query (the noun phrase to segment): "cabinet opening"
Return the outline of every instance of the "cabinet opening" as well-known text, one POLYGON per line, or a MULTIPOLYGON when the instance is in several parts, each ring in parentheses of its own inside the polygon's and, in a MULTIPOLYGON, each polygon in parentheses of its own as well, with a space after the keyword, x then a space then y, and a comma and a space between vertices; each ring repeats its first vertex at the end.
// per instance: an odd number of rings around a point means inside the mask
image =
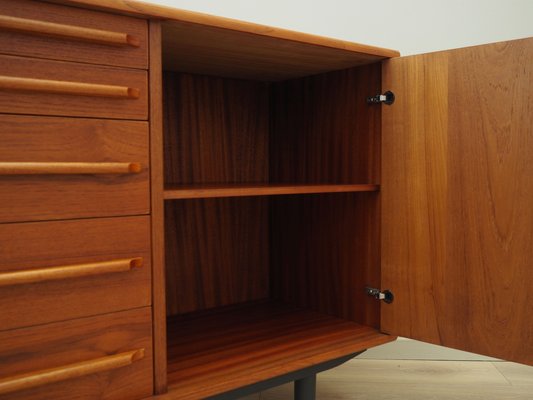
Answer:
POLYGON ((371 64, 350 69, 274 83, 208 76, 171 71, 164 72, 164 125, 165 199, 172 199, 342 192, 379 191, 380 107, 366 105, 367 95, 380 92, 380 64, 371 64))
POLYGON ((349 193, 294 196, 179 200, 166 202, 166 269, 168 376, 170 388, 185 398, 189 395, 205 397, 276 376, 282 371, 290 372, 321 362, 348 355, 388 341, 390 337, 379 333, 379 303, 364 294, 364 286, 379 281, 377 225, 375 220, 378 206, 378 193, 349 193), (209 377, 202 393, 198 393, 197 372, 209 377))
POLYGON ((378 63, 354 68, 274 83, 233 79, 169 71, 164 73, 165 250, 166 264, 168 387, 183 398, 203 398, 357 352, 391 340, 379 332, 379 303, 365 295, 365 285, 379 287, 379 221, 380 107, 367 106, 365 98, 380 91, 381 68, 378 63), (200 370, 202 379, 209 383, 198 393, 200 370))

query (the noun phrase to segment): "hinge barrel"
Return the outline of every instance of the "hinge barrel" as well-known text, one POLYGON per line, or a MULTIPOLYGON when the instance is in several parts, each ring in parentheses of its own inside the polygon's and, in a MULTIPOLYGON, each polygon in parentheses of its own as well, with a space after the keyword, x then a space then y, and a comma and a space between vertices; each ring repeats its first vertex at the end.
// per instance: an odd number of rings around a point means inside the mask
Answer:
POLYGON ((379 94, 375 96, 371 96, 367 97, 366 102, 369 104, 379 104, 383 103, 387 105, 389 105, 393 104, 395 100, 395 96, 393 92, 392 91, 388 91, 383 94, 379 94))
POLYGON ((388 304, 392 303, 394 299, 394 297, 393 293, 389 290, 382 291, 379 289, 370 287, 366 287, 365 290, 367 294, 368 295, 378 300, 381 300, 388 304))

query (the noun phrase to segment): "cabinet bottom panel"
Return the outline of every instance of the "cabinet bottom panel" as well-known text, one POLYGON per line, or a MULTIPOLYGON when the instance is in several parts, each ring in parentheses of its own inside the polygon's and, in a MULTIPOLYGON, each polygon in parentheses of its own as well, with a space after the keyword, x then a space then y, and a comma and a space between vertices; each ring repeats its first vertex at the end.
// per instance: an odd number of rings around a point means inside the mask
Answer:
POLYGON ((395 337, 382 334, 375 329, 345 320, 272 301, 258 301, 169 317, 167 330, 168 352, 168 371, 169 393, 164 397, 184 400, 204 398, 275 377, 354 353, 394 340, 395 337))

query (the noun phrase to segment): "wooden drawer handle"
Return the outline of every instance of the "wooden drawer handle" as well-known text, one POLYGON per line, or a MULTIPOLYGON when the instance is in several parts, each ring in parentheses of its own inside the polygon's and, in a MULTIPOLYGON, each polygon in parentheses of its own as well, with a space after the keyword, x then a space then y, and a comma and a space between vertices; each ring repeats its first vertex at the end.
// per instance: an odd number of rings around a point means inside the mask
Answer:
POLYGON ((115 46, 123 46, 140 47, 140 40, 134 36, 124 33, 68 25, 21 18, 9 16, 0 16, 0 29, 25 33, 34 35, 56 37, 115 46))
POLYGON ((144 358, 145 349, 137 349, 137 350, 125 352, 113 355, 76 363, 66 365, 59 367, 41 370, 0 379, 0 394, 5 394, 36 387, 48 384, 60 382, 65 380, 77 378, 93 374, 121 368, 130 365, 134 362, 144 358))
POLYGON ((0 287, 5 286, 10 286, 48 281, 83 277, 128 271, 133 269, 142 267, 143 263, 143 258, 132 258, 128 259, 119 259, 115 260, 83 264, 69 265, 35 269, 7 272, 0 273, 0 287))
POLYGON ((92 163, 76 162, 0 162, 0 175, 47 175, 54 174, 58 175, 71 174, 128 174, 141 172, 141 163, 113 162, 92 163))
POLYGON ((140 89, 121 86, 97 84, 77 82, 49 80, 43 79, 24 78, 7 76, 0 76, 0 90, 9 90, 46 93, 85 96, 119 98, 138 99, 140 95, 140 89))

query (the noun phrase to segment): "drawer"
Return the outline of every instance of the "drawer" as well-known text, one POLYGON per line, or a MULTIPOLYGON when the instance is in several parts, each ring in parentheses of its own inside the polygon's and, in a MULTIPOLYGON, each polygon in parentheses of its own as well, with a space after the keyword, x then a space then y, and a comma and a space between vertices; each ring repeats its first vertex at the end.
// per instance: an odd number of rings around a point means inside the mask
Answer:
POLYGON ((50 59, 146 69, 148 64, 147 20, 58 5, 26 0, 0 0, 0 53, 50 59))
POLYGON ((66 116, 97 117, 105 118, 146 120, 148 107, 147 78, 147 71, 57 61, 53 61, 12 56, 0 56, 0 113, 66 116))
POLYGON ((149 214, 149 158, 148 151, 149 135, 147 122, 106 120, 74 118, 39 117, 8 115, 0 115, 0 129, 2 140, 0 146, 0 222, 11 222, 144 214, 149 214))
POLYGON ((129 217, 8 224, 0 224, 0 297, 3 305, 0 309, 0 330, 5 330, 123 310, 151 305, 150 219, 146 216, 129 217))
POLYGON ((0 400, 67 399, 137 399, 152 395, 152 350, 150 308, 140 309, 9 331, 0 333, 0 400))

